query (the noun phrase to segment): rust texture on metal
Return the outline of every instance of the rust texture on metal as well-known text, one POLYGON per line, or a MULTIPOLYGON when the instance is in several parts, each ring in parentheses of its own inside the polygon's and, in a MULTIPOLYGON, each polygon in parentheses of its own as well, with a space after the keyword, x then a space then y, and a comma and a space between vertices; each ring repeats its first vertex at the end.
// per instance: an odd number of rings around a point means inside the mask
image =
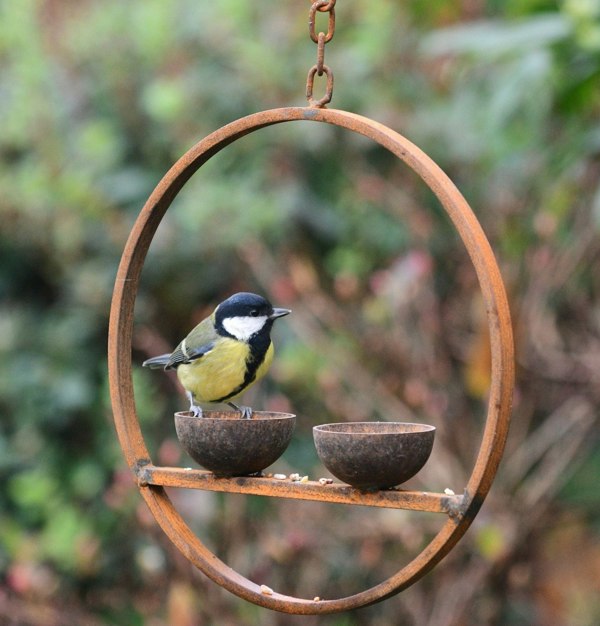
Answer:
POLYGON ((149 464, 138 466, 135 470, 139 486, 151 485, 243 494, 343 504, 439 513, 455 516, 464 504, 464 496, 398 489, 364 492, 342 483, 321 484, 318 480, 310 480, 303 482, 289 478, 281 479, 270 477, 239 477, 219 478, 209 471, 187 468, 156 466, 149 464))
MULTIPOLYGON (((116 428, 127 462, 134 471, 145 468, 144 478, 140 482, 140 491, 160 526, 182 553, 213 581, 244 599, 265 607, 284 612, 300 614, 325 614, 348 610, 378 602, 410 586, 436 565, 453 547, 466 531, 489 491, 503 453, 510 419, 514 372, 512 332, 508 304, 502 279, 490 245, 469 205, 444 172, 422 151, 403 136, 380 124, 362 116, 338 110, 312 107, 292 107, 262 111, 237 120, 219 129, 199 142, 177 161, 156 187, 137 218, 125 247, 116 279, 111 311, 109 334, 109 370, 111 398, 116 428), (491 353, 491 380, 486 421, 474 468, 459 505, 451 499, 448 518, 432 541, 411 561, 395 574, 369 589, 343 598, 315 601, 278 594, 266 595, 261 592, 260 586, 236 572, 220 560, 195 536, 174 507, 162 485, 151 484, 152 480, 166 480, 167 469, 151 471, 147 461, 151 458, 144 441, 136 411, 132 378, 131 352, 135 301, 144 260, 155 232, 169 206, 186 181, 215 154, 241 137, 265 127, 291 121, 326 123, 365 136, 388 150, 416 172, 437 197, 460 235, 475 268, 487 313, 491 353)), ((287 497, 298 497, 293 488, 287 486, 287 497)), ((243 482, 260 484, 261 479, 245 478, 243 482)), ((264 483, 265 492, 276 488, 270 483, 264 483)), ((361 500, 366 504, 368 496, 362 495, 361 500)))
POLYGON ((309 12, 309 35, 312 41, 317 44, 317 63, 311 67, 307 75, 306 88, 306 97, 311 107, 320 108, 328 104, 332 100, 334 77, 331 68, 324 63, 325 53, 325 45, 331 41, 335 32, 335 6, 336 0, 317 0, 312 3, 309 12), (326 81, 325 94, 319 99, 314 99, 314 84, 315 76, 320 76, 326 75, 326 81), (316 28, 316 20, 317 12, 329 12, 327 34, 321 31, 317 33, 316 28))
POLYGON ((316 15, 317 11, 329 13, 328 24, 328 30, 326 34, 324 32, 324 43, 328 43, 333 38, 335 30, 335 0, 331 1, 327 0, 319 0, 312 3, 309 13, 309 34, 313 43, 319 43, 319 35, 316 31, 316 15))

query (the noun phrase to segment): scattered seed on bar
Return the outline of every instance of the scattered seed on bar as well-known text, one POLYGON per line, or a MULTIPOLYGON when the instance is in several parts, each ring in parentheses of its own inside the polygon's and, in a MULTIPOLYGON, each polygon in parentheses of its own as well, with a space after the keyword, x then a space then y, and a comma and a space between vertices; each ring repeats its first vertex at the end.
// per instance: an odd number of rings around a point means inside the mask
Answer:
POLYGON ((449 488, 445 488, 444 491, 445 494, 449 496, 451 496, 455 495, 455 492, 451 489, 449 488))
POLYGON ((319 478, 318 482, 322 485, 331 484, 333 483, 333 479, 329 478, 319 478))
POLYGON ((273 591, 271 588, 266 585, 262 584, 260 587, 261 591, 262 594, 267 595, 273 595, 273 591))
POLYGON ((273 476, 274 479, 280 480, 284 480, 288 477, 285 474, 275 473, 273 476))

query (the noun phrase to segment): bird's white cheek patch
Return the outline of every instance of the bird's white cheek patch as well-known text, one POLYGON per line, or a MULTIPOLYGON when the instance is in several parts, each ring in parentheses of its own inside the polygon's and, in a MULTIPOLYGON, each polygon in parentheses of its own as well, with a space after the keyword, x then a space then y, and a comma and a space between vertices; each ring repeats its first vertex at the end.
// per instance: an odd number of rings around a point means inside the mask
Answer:
POLYGON ((238 317, 227 318, 223 320, 223 326, 227 332, 239 340, 245 341, 262 329, 268 319, 267 316, 253 317, 238 317))

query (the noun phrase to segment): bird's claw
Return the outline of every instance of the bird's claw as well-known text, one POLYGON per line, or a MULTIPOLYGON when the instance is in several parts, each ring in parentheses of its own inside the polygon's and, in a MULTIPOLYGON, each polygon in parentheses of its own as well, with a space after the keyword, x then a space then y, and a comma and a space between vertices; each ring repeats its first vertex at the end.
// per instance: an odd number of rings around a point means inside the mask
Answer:
POLYGON ((243 419, 248 419, 252 418, 253 412, 252 408, 248 406, 240 406, 239 408, 240 410, 242 420, 243 419))
POLYGON ((253 409, 248 406, 237 405, 232 402, 228 402, 228 405, 232 407, 235 410, 240 412, 240 417, 243 419, 248 419, 252 418, 253 413, 253 409))
POLYGON ((197 417, 199 418, 203 417, 203 411, 201 407, 195 404, 193 396, 191 392, 186 391, 186 395, 190 403, 190 411, 193 415, 193 417, 197 417))

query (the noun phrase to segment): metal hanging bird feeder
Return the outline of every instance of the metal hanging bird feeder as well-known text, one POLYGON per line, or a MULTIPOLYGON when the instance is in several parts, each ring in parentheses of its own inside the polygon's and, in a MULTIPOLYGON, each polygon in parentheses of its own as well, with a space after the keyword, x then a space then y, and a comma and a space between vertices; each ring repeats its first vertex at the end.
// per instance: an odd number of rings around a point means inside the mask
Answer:
MULTIPOLYGON (((117 273, 111 309, 108 354, 111 400, 118 437, 128 464, 134 473, 141 493, 159 525, 183 555, 217 584, 244 599, 267 608, 294 614, 325 614, 349 610, 375 603, 406 589, 434 567, 454 546, 467 530, 480 508, 490 488, 502 456, 509 426, 514 376, 512 330, 505 288, 490 245, 474 213, 453 183, 431 158, 403 136, 379 123, 354 113, 326 108, 332 97, 333 73, 324 63, 324 45, 332 39, 335 26, 334 0, 319 0, 312 3, 309 15, 309 32, 318 47, 317 63, 309 70, 306 93, 309 106, 279 108, 255 113, 237 120, 217 130, 196 144, 177 161, 158 184, 138 216, 127 241, 117 273), (244 136, 269 126, 292 122, 330 124, 365 137, 389 151, 416 173, 436 196, 448 215, 467 250, 476 272, 486 309, 491 348, 491 381, 485 427, 474 467, 463 493, 459 495, 380 488, 389 486, 383 481, 363 485, 357 478, 354 484, 280 481, 274 478, 251 476, 228 477, 227 473, 158 466, 153 463, 141 432, 134 399, 131 354, 135 302, 143 264, 156 230, 175 197, 193 174, 222 149, 244 136), (266 590, 229 567, 212 553, 188 527, 166 494, 165 487, 173 487, 439 513, 447 518, 445 523, 428 545, 402 569, 383 582, 359 593, 338 599, 301 599, 266 590), (329 12, 328 33, 315 33, 316 11, 329 12), (327 78, 325 95, 318 100, 313 96, 315 75, 327 78)), ((346 445, 347 430, 335 424, 315 428, 317 447, 346 445)), ((421 435, 432 438, 427 428, 421 428, 421 435)), ((427 441, 421 441, 415 448, 427 447, 427 441)))

